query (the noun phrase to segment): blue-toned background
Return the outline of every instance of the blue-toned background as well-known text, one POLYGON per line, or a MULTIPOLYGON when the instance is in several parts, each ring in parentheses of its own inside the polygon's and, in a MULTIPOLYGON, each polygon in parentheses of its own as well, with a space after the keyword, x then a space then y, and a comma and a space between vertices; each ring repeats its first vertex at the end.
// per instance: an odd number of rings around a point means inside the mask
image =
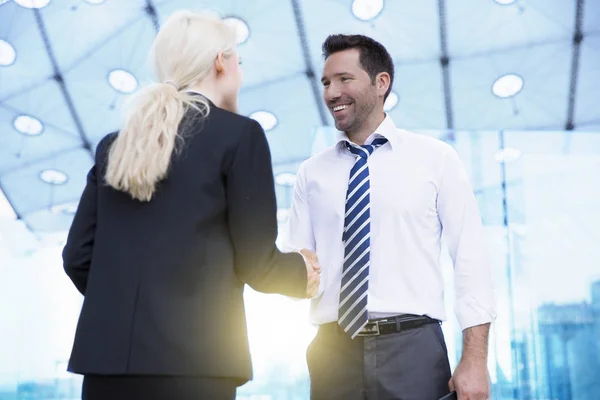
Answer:
MULTIPOLYGON (((384 43, 395 61, 396 79, 386 109, 398 126, 442 139, 454 145, 468 169, 481 209, 494 273, 500 315, 492 327, 489 367, 493 385, 493 399, 525 399, 596 400, 600 395, 600 211, 600 0, 273 0, 0 0, 0 399, 75 399, 79 396, 80 379, 64 372, 82 299, 62 272, 60 252, 98 140, 121 125, 123 103, 151 78, 146 54, 160 24, 176 9, 214 9, 239 28, 245 83, 240 99, 240 112, 262 122, 272 150, 281 224, 286 222, 295 172, 300 162, 333 141, 332 120, 320 100, 321 44, 329 33, 365 33, 384 43)), ((308 384, 304 352, 315 331, 308 323, 307 303, 247 291, 247 302, 256 380, 240 389, 239 399, 308 399, 308 384)), ((460 356, 461 336, 452 312, 444 327, 453 367, 460 356)), ((452 309, 452 266, 445 251, 442 258, 447 285, 447 307, 452 309)))

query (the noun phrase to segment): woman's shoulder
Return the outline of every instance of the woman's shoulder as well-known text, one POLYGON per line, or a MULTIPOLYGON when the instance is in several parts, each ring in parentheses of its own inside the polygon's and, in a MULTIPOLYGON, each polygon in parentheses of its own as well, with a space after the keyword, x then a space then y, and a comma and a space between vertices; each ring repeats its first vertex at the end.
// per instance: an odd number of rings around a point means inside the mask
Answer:
POLYGON ((187 132, 194 132, 194 136, 201 132, 200 137, 207 139, 211 137, 218 140, 228 142, 237 142, 247 136, 262 130, 259 123, 253 119, 212 105, 207 116, 203 116, 197 113, 195 115, 191 113, 186 116, 183 126, 183 137, 187 136, 187 132))
POLYGON ((116 139, 118 137, 119 131, 115 131, 107 134, 99 140, 96 146, 96 150, 95 153, 97 157, 102 154, 107 152, 110 146, 116 139))
POLYGON ((241 128, 247 128, 252 126, 256 121, 250 118, 240 114, 236 113, 214 106, 212 106, 209 114, 207 119, 211 120, 215 122, 226 123, 232 125, 238 126, 241 128))
POLYGON ((101 138, 96 145, 95 152, 95 164, 100 168, 104 168, 108 160, 109 150, 111 145, 116 139, 118 137, 119 131, 115 131, 108 134, 101 138))

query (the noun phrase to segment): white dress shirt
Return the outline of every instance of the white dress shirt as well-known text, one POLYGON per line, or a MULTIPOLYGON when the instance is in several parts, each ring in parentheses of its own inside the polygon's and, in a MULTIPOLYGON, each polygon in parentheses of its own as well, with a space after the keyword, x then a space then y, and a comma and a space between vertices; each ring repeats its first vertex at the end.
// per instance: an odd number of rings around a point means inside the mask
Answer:
MULTIPOLYGON (((371 258, 367 307, 370 318, 402 314, 426 315, 441 320, 446 320, 443 294, 444 286, 440 262, 441 236, 442 230, 454 264, 456 303, 455 311, 462 329, 492 321, 495 317, 495 304, 482 224, 477 203, 466 172, 455 150, 442 141, 396 128, 390 116, 385 119, 364 144, 370 144, 376 137, 386 137, 389 141, 369 156, 371 216, 371 258)), ((337 144, 305 161, 298 169, 284 247, 291 249, 307 248, 317 252, 322 270, 320 292, 311 300, 311 322, 317 325, 337 320, 344 251, 342 238, 349 173, 356 159, 341 142, 348 139, 344 134, 337 144)))

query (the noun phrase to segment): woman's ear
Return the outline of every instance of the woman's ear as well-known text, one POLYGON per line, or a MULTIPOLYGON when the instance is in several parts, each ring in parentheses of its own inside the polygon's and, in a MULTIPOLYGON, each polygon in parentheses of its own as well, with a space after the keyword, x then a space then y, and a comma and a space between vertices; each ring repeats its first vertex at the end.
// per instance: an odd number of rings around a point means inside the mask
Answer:
POLYGON ((222 52, 219 52, 215 60, 215 66, 217 73, 221 73, 223 72, 225 68, 224 63, 224 56, 222 52))

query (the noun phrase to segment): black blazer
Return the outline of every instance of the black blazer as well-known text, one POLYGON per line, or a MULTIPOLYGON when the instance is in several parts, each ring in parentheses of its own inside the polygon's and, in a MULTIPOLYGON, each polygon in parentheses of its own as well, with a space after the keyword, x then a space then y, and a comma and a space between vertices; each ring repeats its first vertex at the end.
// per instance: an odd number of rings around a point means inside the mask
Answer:
POLYGON ((274 246, 277 233, 276 203, 270 153, 264 132, 256 121, 221 109, 211 104, 211 114, 203 120, 188 112, 179 129, 185 140, 182 152, 174 156, 167 178, 159 184, 155 197, 149 202, 141 202, 104 184, 107 152, 116 134, 107 135, 96 149, 95 165, 91 170, 63 252, 64 269, 84 298, 68 370, 79 374, 141 374, 239 378, 241 384, 252 377, 243 298, 244 283, 261 292, 305 297, 307 280, 305 263, 299 253, 283 254, 274 246))

